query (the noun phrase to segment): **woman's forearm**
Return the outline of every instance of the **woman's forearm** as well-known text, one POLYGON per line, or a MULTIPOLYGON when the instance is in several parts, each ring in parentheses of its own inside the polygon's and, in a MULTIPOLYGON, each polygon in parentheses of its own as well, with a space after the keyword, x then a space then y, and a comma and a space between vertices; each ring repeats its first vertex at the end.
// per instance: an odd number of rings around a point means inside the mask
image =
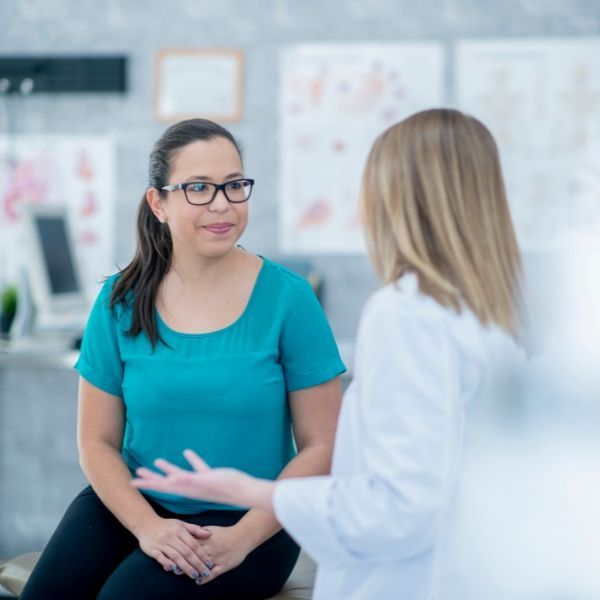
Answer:
POLYGON ((146 523, 158 518, 155 512, 139 491, 131 486, 131 474, 119 451, 108 444, 100 442, 88 442, 80 448, 80 465, 88 480, 103 503, 128 530, 136 536, 146 523))
MULTIPOLYGON (((273 495, 276 483, 270 481, 255 479, 251 479, 234 492, 238 497, 232 501, 253 507, 236 525, 251 551, 280 530, 281 526, 275 517, 273 509, 273 495)), ((304 448, 289 462, 277 479, 293 478, 321 475, 330 473, 332 451, 330 446, 324 444, 304 448)))
POLYGON ((332 445, 323 443, 325 444, 317 444, 305 447, 291 460, 283 470, 278 478, 279 479, 294 477, 298 477, 315 476, 329 474, 331 469, 332 453, 332 445))

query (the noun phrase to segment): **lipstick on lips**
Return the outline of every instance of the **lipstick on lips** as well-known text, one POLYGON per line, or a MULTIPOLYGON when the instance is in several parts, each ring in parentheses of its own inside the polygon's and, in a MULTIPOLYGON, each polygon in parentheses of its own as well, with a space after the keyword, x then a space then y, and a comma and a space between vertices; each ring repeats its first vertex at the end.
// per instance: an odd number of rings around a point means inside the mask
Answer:
POLYGON ((202 226, 207 230, 213 233, 218 235, 222 235, 226 234, 233 228, 233 224, 226 222, 220 223, 215 223, 208 225, 202 226))

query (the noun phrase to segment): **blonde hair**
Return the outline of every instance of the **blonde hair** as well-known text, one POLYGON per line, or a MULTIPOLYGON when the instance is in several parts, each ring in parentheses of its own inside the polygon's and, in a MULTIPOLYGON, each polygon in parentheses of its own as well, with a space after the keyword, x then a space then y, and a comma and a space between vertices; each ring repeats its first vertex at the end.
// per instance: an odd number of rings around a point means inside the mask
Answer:
POLYGON ((521 284, 521 259, 509 211, 496 143, 487 128, 475 118, 450 109, 433 109, 415 114, 389 128, 377 138, 367 159, 362 188, 362 208, 369 254, 381 278, 388 284, 410 270, 417 275, 421 292, 431 296, 441 304, 459 311, 465 302, 483 325, 496 324, 517 338, 520 324, 521 284))

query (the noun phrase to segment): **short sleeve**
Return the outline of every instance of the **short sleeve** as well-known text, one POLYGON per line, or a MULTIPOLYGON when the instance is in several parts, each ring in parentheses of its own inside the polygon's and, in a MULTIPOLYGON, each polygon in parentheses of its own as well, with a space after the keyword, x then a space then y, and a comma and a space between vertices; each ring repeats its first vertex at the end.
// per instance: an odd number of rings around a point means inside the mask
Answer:
POLYGON ((291 282, 287 303, 280 342, 280 355, 288 390, 293 391, 321 384, 345 372, 346 368, 340 357, 332 331, 321 306, 309 284, 301 279, 295 279, 291 282))
POLYGON ((121 359, 118 340, 118 320, 110 305, 110 297, 115 278, 111 278, 106 281, 95 302, 88 319, 84 332, 79 359, 75 364, 75 368, 83 378, 93 385, 110 394, 121 397, 123 396, 122 388, 123 366, 121 359))

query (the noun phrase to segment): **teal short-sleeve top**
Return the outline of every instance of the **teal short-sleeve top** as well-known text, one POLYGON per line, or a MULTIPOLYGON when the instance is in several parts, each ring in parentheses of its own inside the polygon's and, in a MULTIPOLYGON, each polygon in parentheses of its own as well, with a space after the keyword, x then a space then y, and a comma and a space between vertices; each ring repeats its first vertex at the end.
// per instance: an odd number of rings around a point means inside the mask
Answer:
MULTIPOLYGON (((313 290, 305 280, 277 263, 264 259, 245 311, 234 323, 217 331, 201 334, 180 333, 169 328, 156 311, 158 331, 162 339, 154 347, 144 332, 133 337, 127 334, 131 324, 131 307, 120 304, 110 309, 110 295, 118 274, 106 280, 92 309, 85 329, 80 355, 75 367, 88 382, 102 390, 123 399, 126 417, 121 454, 132 473, 140 466, 152 468, 154 459, 160 457, 189 469, 182 455, 183 449, 192 448, 213 467, 232 467, 262 478, 274 480, 296 452, 292 432, 288 393, 323 383, 345 372, 332 332, 313 290)), ((143 492, 174 513, 187 514, 212 509, 236 508, 152 491, 143 492)))

